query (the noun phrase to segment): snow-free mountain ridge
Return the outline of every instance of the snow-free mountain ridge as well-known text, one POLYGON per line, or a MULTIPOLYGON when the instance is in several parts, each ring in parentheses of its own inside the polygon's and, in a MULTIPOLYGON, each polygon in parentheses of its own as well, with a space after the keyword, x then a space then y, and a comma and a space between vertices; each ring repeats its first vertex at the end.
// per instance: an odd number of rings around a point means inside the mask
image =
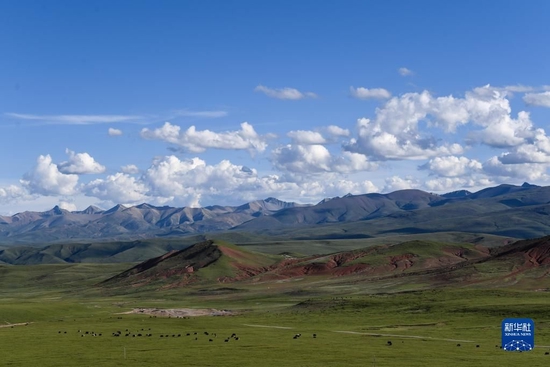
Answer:
POLYGON ((507 185, 486 188, 473 193, 463 190, 441 195, 413 189, 401 190, 386 194, 373 193, 358 195, 348 195, 323 200, 315 205, 304 205, 272 198, 252 201, 239 206, 223 206, 215 205, 201 208, 156 206, 145 203, 134 206, 117 205, 107 210, 91 206, 81 211, 67 211, 57 206, 45 212, 24 212, 9 216, 0 216, 0 245, 50 243, 73 240, 121 240, 186 235, 226 231, 257 232, 272 235, 293 229, 324 225, 346 225, 346 236, 352 235, 355 230, 368 231, 369 236, 390 233, 419 233, 443 231, 458 231, 488 233, 522 238, 539 237, 550 233, 550 187, 541 187, 525 183, 521 186, 507 185), (359 223, 354 228, 352 223, 359 223))

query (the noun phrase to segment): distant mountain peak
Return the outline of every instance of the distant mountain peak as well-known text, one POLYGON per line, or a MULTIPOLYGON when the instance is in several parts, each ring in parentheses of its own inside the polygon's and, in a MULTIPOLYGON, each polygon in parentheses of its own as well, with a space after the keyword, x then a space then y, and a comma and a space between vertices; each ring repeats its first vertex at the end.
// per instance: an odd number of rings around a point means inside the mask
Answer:
POLYGON ((135 207, 135 208, 142 209, 156 209, 158 208, 150 204, 146 203, 141 203, 143 204, 140 204, 136 206, 135 207))
POLYGON ((95 214, 103 212, 103 210, 95 206, 91 205, 84 210, 77 213, 88 214, 95 214))
POLYGON ((113 213, 115 212, 122 211, 126 209, 127 209, 127 207, 121 204, 118 204, 116 205, 110 209, 106 211, 105 210, 105 214, 113 213))
POLYGON ((323 199, 317 203, 317 205, 329 202, 329 201, 340 198, 341 197, 335 196, 337 197, 328 197, 323 199))
POLYGON ((529 182, 524 182, 521 186, 521 187, 526 188, 530 188, 541 187, 536 185, 531 184, 527 183, 529 182))
POLYGON ((44 213, 44 214, 49 215, 62 215, 66 213, 68 213, 68 211, 60 208, 58 205, 56 205, 50 210, 44 213))

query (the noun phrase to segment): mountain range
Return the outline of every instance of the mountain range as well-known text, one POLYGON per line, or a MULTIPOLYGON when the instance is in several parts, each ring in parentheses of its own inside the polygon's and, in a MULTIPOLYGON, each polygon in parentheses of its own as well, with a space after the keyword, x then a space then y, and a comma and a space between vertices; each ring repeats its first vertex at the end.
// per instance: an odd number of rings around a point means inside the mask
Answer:
POLYGON ((40 245, 64 242, 121 240, 133 240, 162 237, 177 237, 224 232, 231 232, 235 234, 259 234, 281 239, 366 238, 397 234, 410 234, 453 231, 491 234, 521 239, 540 237, 550 234, 550 187, 542 187, 525 183, 520 186, 504 184, 474 192, 463 190, 440 195, 417 190, 401 190, 386 194, 347 195, 323 200, 313 206, 282 201, 275 198, 254 201, 238 206, 208 206, 203 208, 155 206, 146 203, 129 207, 117 205, 107 211, 91 206, 81 211, 68 211, 57 207, 45 212, 24 212, 9 216, 0 216, 0 247, 5 248, 17 244, 40 245))

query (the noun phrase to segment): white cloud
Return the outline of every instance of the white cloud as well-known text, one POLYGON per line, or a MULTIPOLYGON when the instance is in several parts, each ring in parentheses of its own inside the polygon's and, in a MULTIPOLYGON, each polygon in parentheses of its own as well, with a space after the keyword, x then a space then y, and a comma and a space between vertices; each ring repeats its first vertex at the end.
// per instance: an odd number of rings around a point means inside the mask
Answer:
MULTIPOLYGON (((21 120, 34 121, 39 124, 56 125, 88 125, 97 124, 120 123, 147 124, 155 121, 172 119, 178 117, 215 118, 228 116, 228 112, 221 110, 207 110, 201 111, 185 109, 175 110, 162 114, 163 118, 158 115, 103 115, 99 114, 85 115, 46 115, 18 113, 8 112, 3 115, 14 119, 21 120)), ((109 135, 114 136, 122 135, 121 129, 109 128, 109 135)), ((303 97, 312 97, 315 95, 306 93, 303 97)))
POLYGON ((369 161, 365 155, 357 153, 350 152, 344 151, 341 156, 333 157, 332 164, 332 170, 336 172, 343 173, 357 172, 366 171, 372 171, 378 169, 378 164, 374 162, 369 161))
POLYGON ((438 178, 427 180, 424 184, 425 190, 429 191, 442 192, 448 192, 468 188, 484 188, 496 184, 488 178, 484 177, 438 177, 438 178))
POLYGON ((178 145, 191 152, 199 153, 211 148, 233 150, 247 150, 251 153, 262 152, 267 148, 267 137, 258 135, 252 126, 246 122, 241 123, 241 129, 236 131, 230 131, 218 133, 208 130, 196 130, 195 125, 182 132, 180 126, 170 124, 168 121, 162 127, 152 130, 145 128, 141 130, 141 136, 146 139, 152 139, 159 140, 178 145))
POLYGON ((108 130, 108 134, 111 136, 119 136, 123 134, 122 130, 113 128, 109 128, 108 130))
POLYGON ((118 123, 122 122, 129 123, 136 123, 142 120, 143 116, 131 115, 39 115, 29 114, 7 113, 4 115, 14 118, 24 120, 34 120, 50 124, 84 125, 110 123, 118 123))
POLYGON ((402 67, 398 69, 398 73, 402 76, 410 76, 414 74, 413 71, 405 67, 402 67))
POLYGON ((82 190, 86 195, 117 203, 130 204, 146 201, 147 188, 145 184, 137 179, 124 173, 115 173, 117 174, 107 176, 105 179, 97 179, 92 181, 85 185, 82 190))
POLYGON ((443 157, 436 157, 420 167, 422 169, 427 169, 439 176, 448 177, 455 177, 469 175, 474 172, 479 172, 482 168, 481 162, 464 157, 450 156, 445 156, 443 157))
POLYGON ((391 93, 387 90, 382 88, 375 88, 369 89, 362 87, 355 88, 351 85, 350 90, 351 96, 358 99, 388 99, 391 97, 391 93))
MULTIPOLYGON (((511 102, 514 93, 527 93, 525 100, 546 95, 545 88, 516 85, 497 87, 488 85, 465 92, 462 96, 436 96, 427 91, 391 97, 380 105, 369 118, 358 119, 355 130, 333 125, 303 130, 292 130, 286 134, 292 143, 274 148, 270 157, 274 174, 260 175, 257 170, 225 159, 216 164, 208 164, 201 159, 181 160, 174 156, 156 158, 149 168, 141 169, 131 164, 121 167, 120 172, 80 185, 78 175, 86 173, 104 173, 106 169, 87 153, 76 153, 67 149, 68 160, 54 165, 50 156, 40 156, 34 169, 24 176, 19 186, 0 187, 0 205, 10 206, 14 203, 29 204, 31 196, 34 200, 49 199, 48 203, 65 202, 70 205, 74 197, 85 195, 75 201, 80 206, 83 199, 95 204, 99 200, 132 204, 146 201, 155 204, 188 205, 240 203, 268 196, 300 201, 315 202, 324 197, 377 191, 382 187, 384 192, 407 188, 419 188, 434 191, 447 191, 470 187, 481 187, 516 179, 543 182, 549 179, 547 171, 550 166, 550 138, 542 128, 536 128, 527 111, 512 111, 511 102), (416 165, 386 161, 425 160, 419 168, 425 170, 421 177, 402 176, 411 173, 416 165), (379 165, 386 170, 399 166, 402 170, 395 170, 385 182, 388 173, 363 173, 380 169, 379 165), (466 149, 471 156, 495 156, 483 162, 463 156, 466 149), (336 143, 341 143, 344 151, 337 151, 336 143)), ((272 134, 260 135, 246 122, 234 130, 224 131, 199 130, 194 126, 183 128, 168 122, 158 128, 142 129, 141 137, 169 142, 174 150, 199 153, 211 149, 244 150, 254 153, 267 151, 272 134)), ((181 116, 211 118, 227 116, 226 111, 201 111, 184 110, 173 112, 181 116)), ((271 91, 282 93, 291 90, 285 98, 296 98, 298 91, 304 99, 307 95, 292 88, 271 91)), ((375 96, 375 89, 358 88, 352 90, 365 96, 375 96)), ((64 123, 91 123, 89 119, 66 119, 64 123)), ((14 118, 38 119, 39 115, 22 115, 14 118)), ((118 129, 110 128, 108 133, 123 133, 118 129)))
POLYGON ((499 161, 504 164, 512 164, 535 163, 550 163, 550 156, 548 152, 539 150, 535 145, 524 145, 517 148, 511 152, 506 152, 501 154, 498 158, 499 161))
POLYGON ((288 144, 288 145, 274 149, 272 153, 272 160, 275 167, 281 170, 286 171, 303 174, 307 174, 323 172, 330 172, 331 168, 332 158, 330 153, 327 148, 322 145, 294 145, 288 144))
POLYGON ((528 104, 528 105, 546 107, 550 108, 550 91, 546 91, 548 92, 538 93, 529 93, 524 95, 523 98, 524 102, 528 104))
POLYGON ((357 125, 358 137, 350 140, 345 146, 347 150, 361 153, 378 160, 424 159, 436 156, 462 154, 463 148, 458 144, 440 143, 436 136, 420 132, 419 123, 424 121, 428 126, 439 128, 447 133, 454 132, 459 126, 471 123, 474 128, 470 130, 467 141, 471 144, 478 143, 497 148, 509 148, 528 143, 537 134, 528 112, 520 111, 515 119, 512 114, 507 91, 487 85, 465 93, 464 99, 451 96, 433 97, 427 90, 420 93, 407 93, 401 96, 392 98, 375 111, 375 119, 360 118, 357 125))
POLYGON ((496 148, 510 148, 522 144, 525 140, 525 136, 518 135, 518 128, 521 128, 519 124, 498 123, 487 127, 486 129, 479 131, 471 131, 469 134, 469 143, 483 143, 486 145, 496 148))
MULTIPOLYGON (((364 118, 357 120, 358 139, 353 138, 345 148, 380 160, 393 159, 422 159, 441 154, 450 148, 437 146, 435 140, 429 137, 422 137, 418 130, 418 122, 426 117, 432 98, 428 92, 420 93, 409 93, 399 97, 395 97, 386 102, 384 106, 376 109, 376 117, 374 121, 364 118)), ((458 148, 454 146, 453 151, 458 148)))
POLYGON ((513 93, 523 93, 530 92, 536 90, 536 88, 530 86, 526 86, 518 84, 519 85, 509 85, 501 88, 502 90, 513 93))
POLYGON ((483 163, 483 171, 490 176, 495 176, 500 179, 518 178, 524 180, 534 181, 539 180, 546 181, 549 177, 547 173, 550 164, 531 163, 513 164, 504 164, 495 156, 483 163))
POLYGON ((369 171, 377 169, 377 164, 369 161, 364 155, 350 152, 345 152, 340 156, 333 156, 325 146, 316 144, 306 145, 298 145, 288 144, 288 145, 276 148, 272 153, 272 162, 275 167, 280 170, 303 176, 320 173, 347 173, 363 171, 369 171))
POLYGON ((58 205, 60 208, 66 210, 71 211, 75 211, 77 210, 77 206, 71 201, 67 201, 61 200, 58 205))
POLYGON ((102 173, 106 170, 105 166, 100 164, 91 156, 87 152, 81 153, 76 153, 68 149, 65 150, 69 157, 69 160, 61 163, 57 165, 59 172, 66 174, 97 174, 102 173))
MULTIPOLYGON (((352 152, 364 154, 377 160, 411 160, 426 159, 434 156, 445 155, 454 155, 463 153, 463 148, 458 144, 450 144, 438 145, 436 139, 430 136, 422 137, 417 129, 416 122, 399 130, 394 126, 399 125, 399 121, 393 119, 387 126, 381 127, 382 124, 386 125, 385 121, 372 122, 368 119, 358 119, 357 127, 358 131, 358 138, 351 139, 349 143, 345 145, 346 149, 352 152)), ((409 125, 408 121, 403 125, 409 125)))
POLYGON ((34 169, 30 172, 24 175, 22 180, 20 180, 21 184, 33 194, 38 194, 47 196, 64 195, 74 195, 77 191, 78 175, 72 174, 64 174, 60 172, 57 165, 53 163, 50 155, 40 155, 37 160, 37 163, 34 169))
POLYGON ((332 197, 344 195, 348 194, 357 195, 368 193, 374 193, 380 191, 378 187, 368 180, 361 181, 341 180, 335 180, 325 185, 320 185, 317 195, 318 196, 321 194, 325 193, 327 197, 332 197))
POLYGON ((501 163, 507 165, 511 164, 546 163, 550 163, 550 139, 542 128, 537 128, 539 129, 530 130, 528 135, 532 135, 521 144, 510 148, 510 150, 501 154, 497 158, 501 163))
POLYGON ((140 170, 139 169, 136 165, 130 164, 131 165, 126 165, 121 167, 121 171, 124 173, 129 174, 135 174, 139 173, 140 170))
POLYGON ((0 187, 0 204, 6 204, 16 202, 21 199, 29 198, 29 195, 26 190, 19 186, 14 185, 10 185, 5 187, 0 187))
POLYGON ((243 202, 269 196, 275 196, 283 199, 310 202, 329 196, 338 196, 350 192, 355 194, 378 191, 374 184, 367 180, 351 180, 343 179, 336 174, 297 181, 291 176, 268 175, 260 176, 256 170, 240 165, 236 165, 227 160, 223 160, 216 164, 210 165, 198 158, 182 160, 175 156, 167 156, 155 159, 147 170, 139 177, 135 178, 123 173, 112 174, 105 179, 95 180, 83 186, 83 191, 89 196, 115 203, 135 204, 141 202, 147 202, 159 205, 167 204, 189 206, 201 206, 203 202, 212 203, 239 204, 243 202))
MULTIPOLYGON (((213 167, 208 167, 205 161, 198 158, 194 158, 189 160, 181 160, 174 156, 169 156, 155 160, 152 165, 145 173, 143 177, 150 189, 150 195, 163 197, 172 200, 175 196, 186 197, 193 196, 193 202, 197 201, 200 197, 200 186, 206 183, 210 186, 210 176, 216 174, 213 167)), ((229 168, 222 163, 222 169, 229 168)), ((226 184, 221 182, 213 186, 226 184)), ((233 169, 237 171, 240 169, 235 166, 233 169)), ((223 172, 218 172, 218 174, 223 174, 223 172)))
POLYGON ((338 126, 334 125, 329 125, 331 126, 326 127, 326 132, 333 137, 346 137, 350 135, 350 133, 349 129, 342 128, 338 126))
POLYGON ((319 132, 311 131, 299 130, 294 131, 290 131, 286 135, 292 139, 294 144, 300 144, 304 145, 311 144, 322 144, 327 143, 325 139, 319 132))
POLYGON ((286 182, 275 175, 260 177, 255 169, 233 164, 227 160, 223 160, 215 165, 209 165, 204 161, 198 158, 187 160, 181 160, 174 156, 167 156, 154 161, 142 178, 149 188, 149 195, 153 196, 158 200, 177 201, 185 205, 199 206, 203 199, 212 202, 219 200, 254 200, 266 195, 275 196, 290 192, 294 195, 299 195, 300 188, 296 183, 286 182))
POLYGON ((310 92, 306 92, 304 93, 294 88, 290 88, 286 87, 286 88, 275 89, 266 87, 266 86, 259 85, 253 90, 256 92, 260 92, 272 98, 280 99, 285 100, 298 100, 306 98, 317 98, 317 94, 310 92))
POLYGON ((492 147, 500 148, 517 146, 523 143, 534 134, 534 128, 528 112, 520 111, 515 120, 511 115, 511 108, 506 92, 501 92, 488 85, 466 93, 466 103, 471 121, 485 129, 481 130, 475 130, 470 132, 470 139, 475 142, 479 142, 492 147))
POLYGON ((393 176, 385 179, 385 185, 382 192, 391 192, 399 190, 412 189, 416 189, 420 187, 420 183, 417 179, 409 177, 402 178, 398 176, 393 176))

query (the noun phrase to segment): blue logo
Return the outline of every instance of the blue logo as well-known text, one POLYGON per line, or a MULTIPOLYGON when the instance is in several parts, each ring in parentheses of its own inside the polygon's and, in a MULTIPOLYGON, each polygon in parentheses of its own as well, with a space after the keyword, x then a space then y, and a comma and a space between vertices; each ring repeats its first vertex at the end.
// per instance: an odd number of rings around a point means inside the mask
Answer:
POLYGON ((501 324, 502 336, 502 349, 506 351, 530 351, 535 347, 534 340, 534 322, 532 319, 524 318, 509 318, 503 320, 501 324))

